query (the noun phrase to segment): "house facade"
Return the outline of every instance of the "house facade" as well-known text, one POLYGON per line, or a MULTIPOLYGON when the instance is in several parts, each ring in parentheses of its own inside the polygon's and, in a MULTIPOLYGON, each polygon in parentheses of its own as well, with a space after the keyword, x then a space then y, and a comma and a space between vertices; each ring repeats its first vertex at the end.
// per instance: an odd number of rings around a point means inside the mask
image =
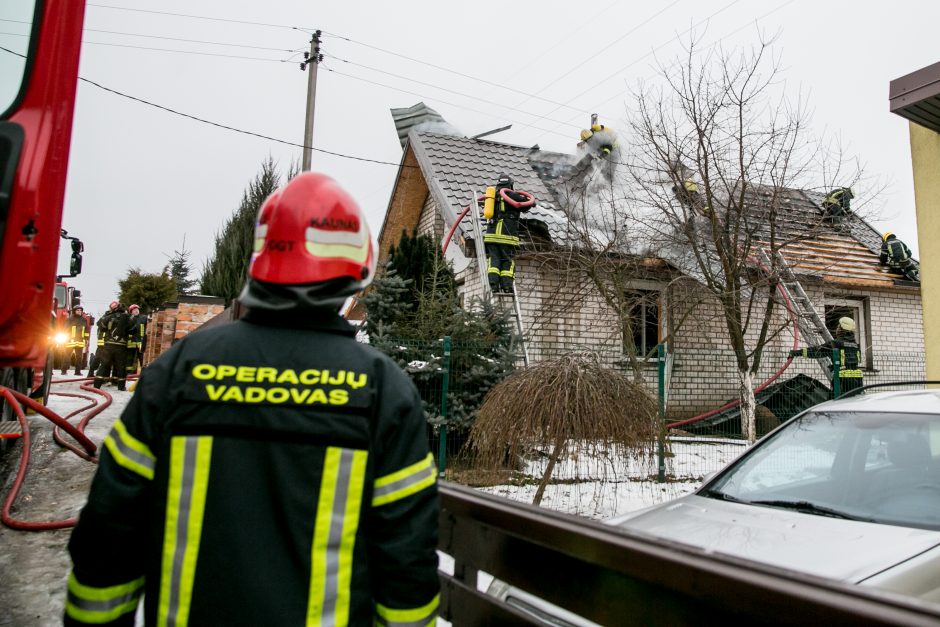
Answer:
MULTIPOLYGON (((416 125, 403 138, 403 158, 379 237, 379 258, 382 262, 405 231, 427 234, 440 243, 463 211, 502 173, 510 174, 518 188, 534 194, 538 206, 523 215, 523 244, 516 256, 515 278, 528 354, 535 361, 578 350, 594 351, 611 367, 630 369, 655 389, 660 368, 655 353, 658 342, 666 346, 667 414, 671 419, 691 418, 737 397, 736 364, 719 304, 682 262, 667 255, 633 255, 632 275, 615 301, 603 293, 594 274, 608 272, 602 264, 589 271, 572 259, 582 253, 572 227, 571 209, 565 205, 563 186, 596 161, 588 154, 567 155, 487 140, 424 131, 416 125)), ((920 287, 879 265, 880 234, 862 220, 853 215, 848 222, 819 229, 812 235, 784 247, 781 251, 821 317, 831 329, 843 315, 856 321, 866 383, 924 378, 920 287)), ((788 351, 806 340, 794 337, 786 307, 776 307, 775 320, 755 382, 781 381, 801 373, 825 381, 825 374, 814 360, 788 360, 788 351)), ((464 306, 486 296, 470 219, 464 216, 447 246, 447 256, 453 263, 464 306)), ((799 230, 803 222, 821 223, 821 195, 788 189, 779 202, 786 203, 793 229, 799 230)), ((747 337, 756 344, 757 332, 752 329, 747 337)))

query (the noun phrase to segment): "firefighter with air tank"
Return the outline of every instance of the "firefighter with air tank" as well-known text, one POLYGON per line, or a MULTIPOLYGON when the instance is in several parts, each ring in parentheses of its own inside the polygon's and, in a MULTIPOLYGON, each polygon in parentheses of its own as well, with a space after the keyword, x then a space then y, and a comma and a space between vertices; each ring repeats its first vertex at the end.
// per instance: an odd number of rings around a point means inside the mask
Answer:
POLYGON ((65 610, 65 625, 132 625, 141 595, 146 625, 242 626, 275 625, 431 625, 439 604, 436 545, 438 519, 437 472, 428 448, 422 403, 413 382, 390 358, 355 339, 356 329, 338 315, 343 302, 372 282, 376 259, 369 230, 357 203, 329 177, 302 172, 268 198, 259 213, 248 281, 239 299, 248 309, 242 319, 187 335, 143 370, 133 397, 105 441, 91 491, 68 546, 73 561, 65 610))

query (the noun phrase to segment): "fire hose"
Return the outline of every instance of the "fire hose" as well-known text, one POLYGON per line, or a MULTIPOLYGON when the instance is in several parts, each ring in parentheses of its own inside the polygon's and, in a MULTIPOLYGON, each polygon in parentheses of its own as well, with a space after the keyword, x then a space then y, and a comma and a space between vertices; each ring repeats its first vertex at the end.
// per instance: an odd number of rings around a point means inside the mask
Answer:
MULTIPOLYGON (((740 405, 740 400, 735 400, 719 407, 688 419, 667 423, 665 428, 672 429, 706 419, 726 410, 740 405)), ((782 284, 778 282, 777 289, 784 301, 793 326, 793 349, 799 348, 799 328, 795 308, 782 284)), ((787 370, 793 361, 793 357, 789 357, 779 369, 770 377, 754 389, 755 394, 763 390, 769 386, 787 370)), ((758 260, 750 258, 750 260, 758 265, 765 274, 771 276, 771 270, 758 260)))
MULTIPOLYGON (((54 423, 53 439, 60 445, 86 460, 97 463, 97 446, 83 433, 88 422, 112 404, 111 394, 83 383, 81 390, 103 397, 103 403, 96 402, 94 396, 64 392, 52 392, 52 395, 85 399, 92 402, 70 412, 64 418, 36 401, 21 393, 0 385, 0 394, 12 408, 22 428, 22 451, 15 479, 0 512, 0 522, 9 527, 18 530, 39 531, 61 529, 74 526, 78 520, 73 518, 55 521, 34 522, 17 520, 11 514, 11 510, 17 498, 28 471, 31 445, 31 436, 24 408, 25 406, 54 423), (78 447, 62 438, 60 431, 64 431, 80 445, 78 447), (74 425, 68 420, 86 411, 78 425, 74 425)), ((55 384, 87 380, 85 379, 54 380, 55 384)))

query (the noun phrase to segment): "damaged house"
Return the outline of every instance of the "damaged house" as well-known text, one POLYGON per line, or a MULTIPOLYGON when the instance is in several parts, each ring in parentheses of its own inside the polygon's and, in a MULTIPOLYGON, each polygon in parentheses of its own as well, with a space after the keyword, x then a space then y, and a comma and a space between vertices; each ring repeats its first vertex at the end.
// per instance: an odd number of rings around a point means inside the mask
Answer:
MULTIPOLYGON (((703 286, 710 280, 693 257, 704 254, 678 237, 661 238, 665 228, 650 216, 634 216, 637 226, 629 228, 614 208, 616 194, 596 194, 598 188, 610 187, 610 159, 584 142, 573 155, 461 136, 424 104, 392 111, 404 152, 379 238, 380 263, 405 232, 416 230, 440 242, 454 228, 445 253, 455 269, 463 305, 489 296, 477 251, 473 208, 454 226, 464 212, 502 172, 514 178, 516 189, 532 193, 539 203, 522 216, 521 246, 516 255, 515 281, 525 343, 531 362, 572 351, 589 350, 598 353, 610 367, 629 369, 655 391, 658 376, 665 370, 668 418, 682 420, 714 410, 737 396, 737 370, 720 304, 703 286)), ((854 319, 866 383, 924 378, 920 286, 879 264, 881 234, 854 213, 834 221, 826 216, 822 194, 804 190, 773 188, 754 184, 741 191, 740 199, 755 225, 746 274, 753 290, 772 290, 778 281, 791 289, 779 288, 770 331, 746 330, 749 342, 763 345, 763 356, 753 384, 805 377, 828 383, 828 374, 814 360, 788 360, 789 349, 821 341, 825 332, 798 318, 806 312, 795 306, 788 311, 783 302, 799 300, 794 290, 804 291, 819 325, 834 330, 841 316, 854 319), (760 240, 774 238, 782 244, 762 252, 760 240)), ((695 172, 677 170, 663 180, 664 192, 691 209, 686 229, 696 229, 709 219, 708 201, 695 196, 695 172)))

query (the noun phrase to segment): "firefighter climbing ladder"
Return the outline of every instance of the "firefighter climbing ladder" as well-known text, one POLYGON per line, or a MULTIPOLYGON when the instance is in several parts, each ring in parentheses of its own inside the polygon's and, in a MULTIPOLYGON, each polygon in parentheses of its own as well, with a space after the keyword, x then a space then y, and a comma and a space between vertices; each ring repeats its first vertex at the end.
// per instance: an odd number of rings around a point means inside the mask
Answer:
MULTIPOLYGON (((763 248, 758 248, 758 256, 761 263, 770 271, 775 267, 780 271, 780 288, 793 308, 798 328, 803 335, 807 343, 815 345, 833 341, 833 337, 820 316, 787 262, 779 250, 773 251, 774 264, 763 248)), ((818 358, 817 361, 829 377, 832 372, 832 366, 826 358, 818 358)))
MULTIPOLYGON (((477 195, 474 194, 471 199, 468 213, 473 227, 474 243, 477 260, 477 264, 484 293, 489 300, 506 295, 493 294, 489 286, 487 260, 483 239, 482 218, 477 203, 477 195)), ((521 349, 521 355, 525 366, 529 366, 529 357, 523 334, 523 329, 520 303, 514 282, 512 295, 513 317, 515 325, 515 340, 521 349)))

